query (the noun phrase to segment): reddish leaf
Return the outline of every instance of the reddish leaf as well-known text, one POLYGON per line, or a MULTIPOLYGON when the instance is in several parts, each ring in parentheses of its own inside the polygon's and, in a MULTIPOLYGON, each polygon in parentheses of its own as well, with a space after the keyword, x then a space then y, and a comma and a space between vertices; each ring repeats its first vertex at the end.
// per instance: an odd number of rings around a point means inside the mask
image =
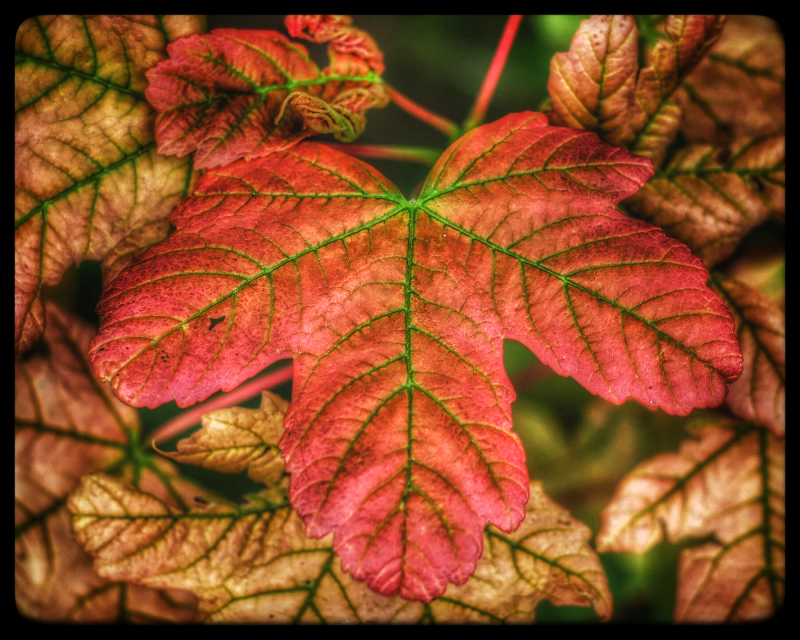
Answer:
POLYGON ((105 282, 109 282, 139 251, 166 236, 168 229, 167 214, 187 191, 192 177, 192 162, 157 156, 153 133, 153 112, 144 99, 145 71, 164 58, 167 41, 202 30, 197 16, 142 16, 131 18, 116 16, 41 16, 27 19, 17 30, 15 51, 15 352, 24 353, 41 334, 45 320, 40 294, 41 286, 57 284, 68 267, 85 259, 102 260, 105 282))
POLYGON ((486 521, 508 532, 523 519, 528 485, 521 443, 510 431, 510 404, 514 396, 501 362, 504 337, 526 343, 548 365, 617 404, 630 397, 677 414, 723 402, 728 382, 740 376, 741 362, 730 313, 704 284, 709 274, 684 246, 643 222, 622 216, 613 205, 639 188, 652 173, 649 161, 603 143, 592 133, 548 127, 543 115, 523 112, 475 129, 453 144, 433 169, 418 200, 408 201, 373 168, 346 155, 309 142, 249 163, 244 160, 206 174, 170 219, 178 231, 127 269, 105 292, 98 310, 104 320, 89 353, 97 376, 110 381, 121 399, 139 406, 155 406, 173 398, 185 406, 221 389, 231 389, 281 356, 295 358, 294 388, 281 448, 292 477, 291 498, 313 537, 336 531, 334 546, 346 570, 381 592, 427 601, 443 592, 448 580, 462 584, 474 570, 486 521), (209 328, 211 317, 226 319, 209 328))
POLYGON ((553 102, 553 108, 559 119, 564 125, 595 132, 602 138, 622 147, 633 139, 635 133, 631 128, 630 116, 638 66, 637 28, 632 16, 593 16, 588 20, 584 20, 573 38, 569 53, 556 53, 551 60, 548 90, 553 102))
POLYGON ((156 123, 156 137, 160 154, 184 156, 197 149, 195 160, 198 168, 216 167, 241 158, 256 158, 293 145, 316 132, 333 132, 342 140, 351 140, 361 133, 364 123, 363 109, 387 105, 388 97, 379 82, 378 74, 365 64, 355 64, 357 57, 333 55, 330 67, 321 72, 302 45, 291 42, 278 32, 218 29, 209 34, 182 39, 168 46, 169 59, 148 72, 147 99, 159 113, 156 123), (361 100, 353 100, 353 95, 361 95, 361 100))
POLYGON ((730 421, 719 425, 707 425, 697 431, 696 439, 685 441, 679 454, 662 454, 640 465, 622 482, 614 498, 601 515, 602 525, 597 537, 597 550, 641 553, 660 541, 665 530, 670 541, 713 536, 715 541, 687 549, 681 554, 675 620, 680 621, 735 621, 759 619, 772 615, 782 602, 785 577, 785 440, 751 423, 736 424, 730 421))
POLYGON ((356 61, 362 61, 366 66, 366 70, 372 69, 380 75, 384 70, 383 55, 372 38, 364 31, 351 26, 353 20, 348 16, 337 15, 315 16, 307 16, 296 15, 287 17, 285 22, 291 37, 299 37, 319 43, 330 42, 329 54, 334 62, 333 68, 356 61))
POLYGON ((776 435, 781 436, 785 434, 785 317, 783 312, 764 295, 735 280, 714 275, 712 285, 733 312, 737 327, 737 337, 742 348, 744 369, 742 377, 730 386, 730 392, 726 402, 735 415, 771 429, 776 435))
POLYGON ((615 144, 628 146, 635 154, 653 159, 655 167, 659 167, 681 124, 683 95, 680 90, 685 77, 698 63, 717 39, 725 21, 724 16, 667 16, 664 33, 670 40, 659 40, 652 49, 650 65, 638 71, 638 32, 632 16, 594 16, 582 22, 572 41, 569 53, 557 53, 552 59, 548 88, 552 102, 551 123, 595 131, 604 139, 615 144))

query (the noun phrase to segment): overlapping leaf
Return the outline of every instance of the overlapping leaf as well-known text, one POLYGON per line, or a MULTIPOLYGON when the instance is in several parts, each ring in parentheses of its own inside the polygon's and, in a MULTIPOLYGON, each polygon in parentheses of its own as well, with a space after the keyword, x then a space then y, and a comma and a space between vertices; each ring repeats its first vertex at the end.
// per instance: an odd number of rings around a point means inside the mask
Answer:
POLYGON ((613 204, 636 191, 651 176, 650 162, 601 142, 594 134, 549 126, 542 115, 523 112, 474 130, 453 144, 433 169, 417 201, 408 201, 369 165, 309 141, 250 163, 242 161, 206 174, 170 219, 178 231, 123 272, 106 291, 99 307, 103 323, 89 353, 96 375, 111 382, 120 398, 139 406, 154 406, 174 398, 183 406, 239 384, 275 360, 291 354, 295 360, 294 390, 281 449, 292 477, 291 500, 314 538, 335 531, 334 548, 347 571, 381 593, 428 601, 444 592, 448 580, 461 585, 474 570, 486 521, 507 532, 523 520, 528 484, 521 443, 510 431, 511 388, 502 366, 502 339, 522 341, 559 374, 572 376, 594 393, 619 404, 630 397, 677 414, 723 402, 727 382, 738 378, 742 364, 729 312, 705 285, 708 273, 686 247, 643 222, 619 215, 613 204))
POLYGON ((40 293, 41 287, 58 283, 69 265, 85 259, 102 260, 106 282, 110 281, 135 253, 166 236, 168 213, 188 190, 192 172, 191 161, 157 156, 153 131, 154 112, 144 100, 145 72, 165 56, 166 42, 202 30, 198 17, 182 16, 124 18, 117 16, 41 16, 28 19, 17 30, 15 55, 15 352, 24 353, 41 333, 45 319, 40 293))
POLYGON ((147 99, 159 113, 156 124, 159 153, 182 157, 197 149, 195 160, 197 168, 212 168, 242 158, 251 159, 284 149, 315 133, 334 133, 338 139, 349 141, 360 135, 365 123, 364 111, 369 108, 386 106, 389 97, 378 79, 383 66, 369 65, 359 54, 382 57, 377 47, 369 54, 356 49, 350 54, 331 49, 331 65, 321 71, 309 57, 305 47, 276 32, 229 29, 218 29, 209 34, 182 39, 168 46, 169 59, 148 72, 147 99))
POLYGON ((732 311, 737 325, 737 336, 743 352, 744 371, 742 377, 732 385, 726 403, 737 416, 769 428, 779 437, 785 434, 785 317, 783 312, 764 295, 735 280, 714 275, 712 285, 732 311))
POLYGON ((545 497, 539 484, 533 482, 525 520, 518 531, 508 536, 489 526, 484 534, 485 552, 472 579, 462 586, 450 585, 443 596, 427 604, 378 595, 342 571, 332 549, 332 536, 313 541, 305 535, 303 522, 294 511, 274 501, 275 496, 261 498, 242 507, 212 503, 186 511, 175 511, 153 497, 105 475, 86 476, 80 489, 69 499, 73 525, 79 542, 96 557, 96 570, 108 579, 130 581, 156 588, 189 589, 199 597, 198 620, 209 622, 341 623, 434 622, 525 622, 533 620, 535 606, 544 598, 558 605, 593 606, 604 619, 610 615, 611 599, 600 560, 588 544, 590 531, 545 497))
POLYGON ((283 419, 289 403, 269 391, 263 391, 261 408, 252 410, 236 407, 223 409, 202 416, 202 428, 188 439, 180 442, 176 453, 160 452, 179 463, 196 464, 225 473, 236 473, 246 470, 253 480, 271 485, 280 481, 284 473, 284 464, 278 449, 278 444, 283 433, 283 419))
POLYGON ((682 126, 683 133, 692 142, 723 144, 737 138, 755 138, 782 134, 785 130, 785 43, 777 24, 771 19, 764 16, 730 16, 720 39, 707 56, 687 78, 683 85, 688 95, 685 107, 686 116, 682 126))
POLYGON ((771 212, 785 212, 785 137, 781 135, 751 140, 741 139, 721 147, 702 144, 690 145, 678 152, 664 171, 659 172, 637 193, 624 203, 634 215, 662 227, 669 235, 683 241, 710 267, 731 256, 747 233, 768 218, 771 212))
MULTIPOLYGON (((15 362, 15 598, 18 609, 25 616, 41 621, 79 621, 108 622, 116 620, 187 621, 192 618, 197 603, 187 592, 157 592, 147 588, 115 584, 97 575, 92 567, 92 558, 74 542, 66 508, 67 494, 75 488, 83 474, 114 468, 124 461, 129 435, 138 428, 136 412, 115 399, 107 386, 95 382, 84 355, 95 329, 54 306, 47 305, 48 323, 43 337, 33 350, 15 362)), ((157 468, 160 477, 168 479, 166 485, 150 469, 139 472, 138 485, 177 505, 181 504, 170 497, 167 486, 176 495, 186 494, 188 487, 180 481, 169 479, 170 464, 157 468)))
POLYGON ((380 75, 384 71, 383 55, 372 38, 364 31, 352 26, 352 18, 344 15, 295 15, 286 17, 286 25, 291 37, 299 37, 319 43, 330 42, 329 49, 333 69, 339 71, 356 66, 367 65, 363 72, 370 68, 380 75))
POLYGON ((695 439, 684 442, 680 453, 660 455, 638 466, 621 484, 615 497, 601 515, 602 526, 597 538, 597 550, 641 553, 660 541, 665 530, 670 541, 712 536, 713 540, 682 552, 679 570, 679 583, 675 619, 679 621, 738 621, 764 618, 775 612, 782 602, 785 577, 785 441, 750 423, 705 426, 698 431, 695 439))
POLYGON ((548 87, 552 101, 554 122, 596 132, 604 139, 616 144, 628 146, 637 155, 653 159, 656 168, 660 167, 670 143, 674 140, 682 120, 682 95, 679 91, 686 76, 699 62, 716 40, 725 23, 724 16, 668 16, 664 28, 668 40, 659 40, 653 48, 650 65, 639 70, 638 30, 631 16, 596 16, 584 21, 573 39, 569 53, 557 53, 552 60, 548 87))
POLYGON ((555 114, 564 125, 595 132, 603 139, 622 147, 633 140, 634 134, 630 119, 638 65, 638 46, 636 25, 632 16, 594 16, 588 20, 584 20, 573 38, 569 53, 556 53, 551 60, 548 88, 555 114))
POLYGON ((640 71, 631 113, 632 123, 636 136, 629 148, 638 155, 652 158, 655 166, 660 168, 668 147, 675 137, 682 121, 683 94, 678 92, 687 75, 701 60, 718 38, 725 24, 725 16, 699 15, 671 15, 666 18, 665 32, 671 41, 660 40, 653 49, 651 65, 640 71))

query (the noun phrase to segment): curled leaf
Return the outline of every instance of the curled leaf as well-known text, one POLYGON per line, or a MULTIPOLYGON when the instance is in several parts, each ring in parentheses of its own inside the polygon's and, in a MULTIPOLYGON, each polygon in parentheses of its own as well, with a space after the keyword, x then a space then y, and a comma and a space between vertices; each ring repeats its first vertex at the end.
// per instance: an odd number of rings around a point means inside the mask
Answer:
POLYGON ((363 108, 384 106, 387 101, 376 98, 384 93, 377 72, 364 65, 358 68, 341 64, 332 58, 332 66, 321 72, 304 47, 276 32, 218 29, 209 34, 182 39, 167 48, 170 58, 148 72, 147 99, 159 113, 156 123, 156 137, 160 154, 183 156, 197 149, 196 166, 202 168, 216 167, 241 158, 252 159, 289 147, 315 132, 335 132, 341 140, 351 140, 363 130, 363 114, 353 115, 354 109, 335 108, 337 95, 356 89, 375 93, 376 99, 363 104, 363 108), (347 116, 359 124, 345 126, 347 116), (326 127, 321 125, 326 116, 329 120, 326 127))
POLYGON ((157 588, 190 589, 199 599, 198 620, 209 622, 324 622, 329 623, 430 622, 531 622, 536 605, 544 598, 556 605, 593 606, 601 617, 610 616, 611 598, 599 558, 589 545, 590 531, 544 495, 540 483, 533 483, 524 521, 517 532, 505 535, 490 526, 483 535, 486 551, 477 566, 475 576, 463 586, 450 585, 444 595, 426 606, 397 597, 390 598, 374 593, 342 571, 333 554, 331 535, 318 541, 307 538, 301 518, 285 506, 261 499, 241 507, 214 503, 184 511, 172 510, 158 499, 105 475, 84 477, 81 487, 70 499, 73 528, 82 546, 94 555, 96 568, 102 576, 157 588))
POLYGON ((657 173, 643 188, 624 203, 634 215, 663 228, 667 234, 684 242, 710 267, 730 257, 748 232, 766 220, 771 211, 785 211, 785 139, 783 135, 753 140, 741 139, 722 147, 698 144, 690 145, 677 153, 665 170, 657 173))
POLYGON ((753 421, 772 430, 778 437, 785 434, 785 317, 783 312, 764 295, 735 280, 715 275, 711 285, 719 294, 733 312, 737 327, 737 337, 742 348, 744 369, 742 377, 730 386, 730 391, 726 403, 737 417, 753 421))
POLYGON ((630 116, 638 66, 638 46, 636 25, 632 16, 593 16, 588 20, 584 20, 573 38, 569 53, 556 53, 551 60, 548 88, 559 124, 595 132, 603 139, 621 147, 632 141, 635 132, 631 129, 630 116))
POLYGON ((40 296, 41 286, 57 284, 69 265, 86 259, 103 260, 104 280, 108 283, 139 251, 166 236, 168 228, 167 214, 187 191, 193 174, 190 159, 163 158, 156 153, 153 131, 153 112, 144 98, 146 71, 165 57, 166 42, 202 30, 199 18, 192 16, 143 17, 102 16, 40 16, 27 19, 18 29, 15 46, 15 350, 23 354, 40 335, 46 321, 40 296))
POLYGON ((382 74, 384 69, 383 55, 372 38, 364 31, 352 26, 352 20, 349 16, 335 15, 289 15, 285 21, 286 27, 292 37, 299 37, 319 43, 330 42, 329 54, 334 62, 333 66, 342 65, 346 59, 361 61, 378 74, 382 74))
POLYGON ((284 464, 277 446, 283 433, 283 419, 288 405, 287 401, 268 391, 263 391, 261 408, 252 410, 236 407, 219 410, 202 416, 202 428, 189 438, 178 443, 178 451, 174 453, 160 452, 176 462, 194 464, 225 473, 238 473, 246 469, 253 480, 267 484, 277 483, 284 474, 284 464))
POLYGON ((601 528, 597 537, 597 550, 641 553, 660 541, 665 530, 671 542, 691 538, 713 537, 713 541, 682 552, 679 570, 678 600, 674 617, 678 621, 728 621, 761 619, 775 612, 783 600, 785 540, 785 441, 750 423, 707 426, 697 431, 696 439, 685 441, 679 454, 660 455, 638 466, 623 482, 611 502, 601 514, 601 528))

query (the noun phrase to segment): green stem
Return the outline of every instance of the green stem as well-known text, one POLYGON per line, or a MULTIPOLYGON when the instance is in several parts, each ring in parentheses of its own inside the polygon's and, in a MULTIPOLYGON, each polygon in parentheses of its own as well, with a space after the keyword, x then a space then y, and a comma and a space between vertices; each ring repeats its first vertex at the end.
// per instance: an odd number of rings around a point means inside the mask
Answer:
POLYGON ((405 96, 389 85, 383 84, 389 91, 392 101, 399 107, 407 112, 414 117, 431 126, 441 131, 452 140, 456 139, 460 134, 460 130, 457 124, 448 119, 438 115, 417 104, 405 96))
POLYGON ((326 143, 327 146, 333 149, 361 157, 367 157, 389 159, 422 163, 429 166, 434 164, 442 154, 442 150, 423 147, 411 147, 387 145, 370 145, 326 143))
POLYGON ((522 18, 522 15, 511 15, 507 22, 491 64, 484 79, 483 84, 470 113, 463 126, 465 132, 483 123, 492 97, 503 71, 504 66, 522 18))
POLYGON ((273 388, 291 380, 294 366, 290 363, 282 367, 239 386, 235 390, 198 405, 162 425, 152 434, 151 441, 156 442, 170 439, 182 433, 186 430, 200 423, 202 415, 216 410, 236 405, 250 398, 263 390, 273 388))

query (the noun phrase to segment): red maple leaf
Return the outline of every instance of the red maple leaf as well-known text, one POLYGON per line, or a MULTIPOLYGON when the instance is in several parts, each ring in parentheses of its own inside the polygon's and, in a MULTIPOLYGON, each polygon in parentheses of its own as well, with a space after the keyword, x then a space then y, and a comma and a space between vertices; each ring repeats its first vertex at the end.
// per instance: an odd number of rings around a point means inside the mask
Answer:
POLYGON ((251 159, 290 147, 302 139, 317 133, 334 133, 339 140, 352 141, 362 132, 366 121, 363 113, 366 109, 386 106, 389 97, 378 77, 383 69, 381 52, 369 36, 357 29, 339 25, 329 52, 331 64, 321 71, 310 58, 304 46, 277 32, 230 29, 217 29, 211 33, 183 38, 166 46, 169 58, 148 71, 147 101, 158 111, 155 133, 160 154, 184 156, 196 150, 195 166, 202 169, 219 166, 241 158, 251 159), (364 35, 352 42, 351 33, 364 35))
POLYGON ((473 130, 455 142, 434 166, 417 200, 408 200, 370 165, 309 141, 250 162, 242 160, 207 173, 169 219, 177 230, 130 265, 105 291, 98 310, 103 322, 89 352, 95 373, 129 404, 153 407, 174 398, 181 407, 233 388, 279 358, 294 357, 294 386, 281 446, 291 478, 290 498, 314 538, 335 531, 334 547, 347 571, 384 594, 428 601, 444 592, 447 582, 465 583, 482 551, 481 535, 487 521, 508 532, 524 518, 528 484, 523 447, 511 428, 513 390, 502 365, 503 339, 518 339, 559 374, 572 376, 589 390, 617 404, 631 398, 677 415, 723 402, 727 383, 741 375, 741 357, 730 312, 705 284, 709 273, 685 246, 649 224, 622 216, 613 205, 637 191, 653 173, 650 161, 602 142, 594 133, 548 126, 544 115, 521 112, 473 130))

